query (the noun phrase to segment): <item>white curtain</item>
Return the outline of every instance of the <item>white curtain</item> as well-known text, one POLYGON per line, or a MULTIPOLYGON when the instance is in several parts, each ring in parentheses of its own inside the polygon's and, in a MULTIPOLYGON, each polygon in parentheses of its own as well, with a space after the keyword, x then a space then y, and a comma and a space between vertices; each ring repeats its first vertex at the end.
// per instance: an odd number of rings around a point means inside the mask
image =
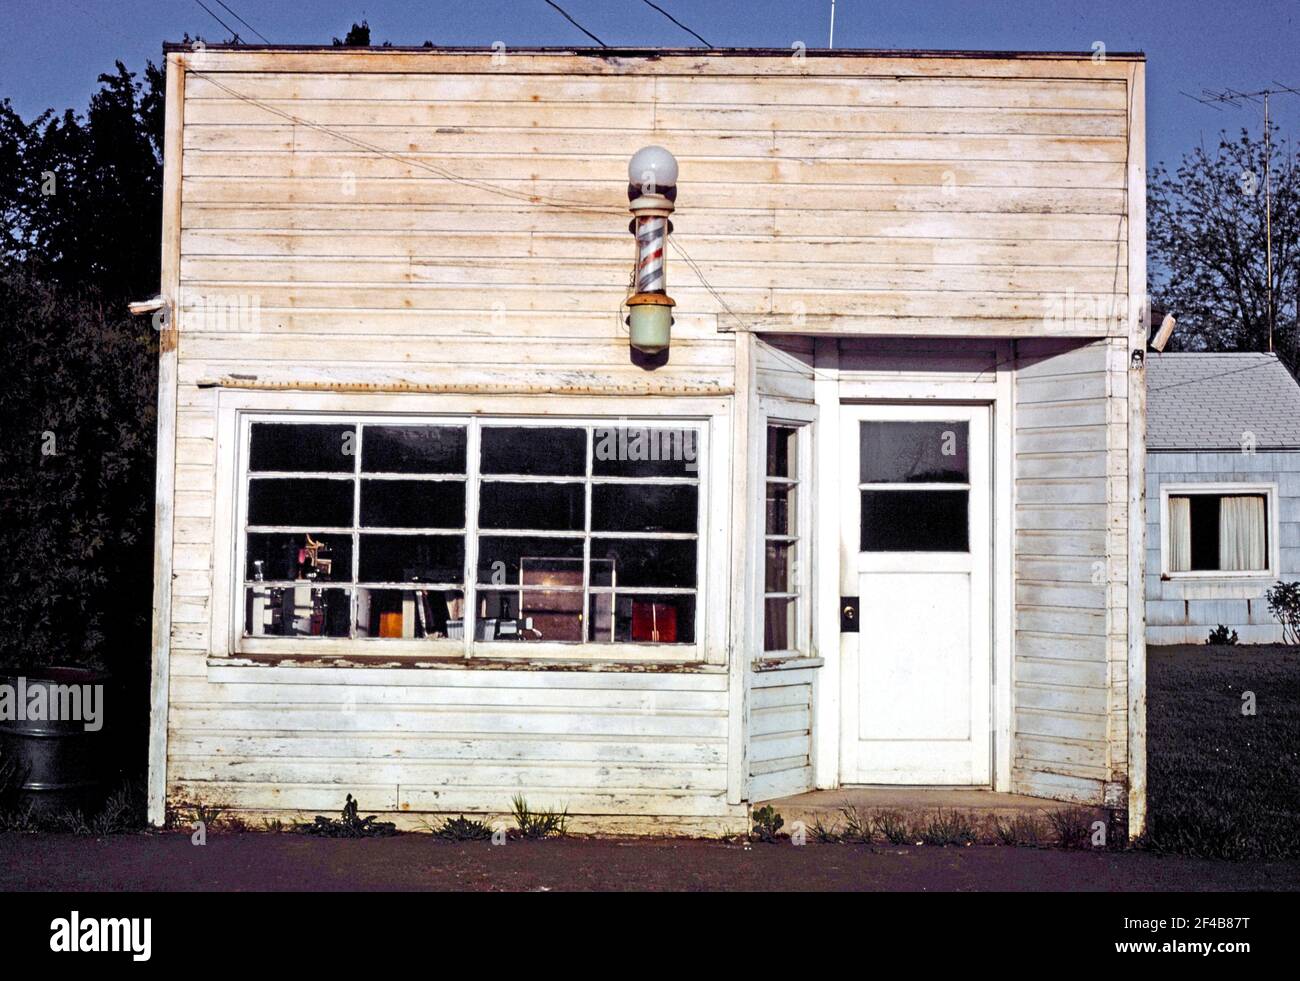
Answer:
POLYGON ((1263 496, 1225 496, 1220 501, 1220 569, 1227 571, 1262 570, 1268 566, 1266 560, 1265 501, 1263 496))
POLYGON ((1169 568, 1171 572, 1190 571, 1191 565, 1190 498, 1186 497, 1170 496, 1168 501, 1169 509, 1169 568))

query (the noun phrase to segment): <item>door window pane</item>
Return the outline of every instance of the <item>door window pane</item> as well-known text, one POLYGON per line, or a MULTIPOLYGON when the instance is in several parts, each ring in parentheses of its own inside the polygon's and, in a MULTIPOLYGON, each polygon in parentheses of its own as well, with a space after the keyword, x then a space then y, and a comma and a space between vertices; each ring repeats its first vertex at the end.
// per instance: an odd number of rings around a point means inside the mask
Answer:
POLYGON ((861 490, 861 524, 860 547, 863 552, 883 551, 965 552, 969 550, 968 515, 969 492, 965 490, 940 491, 934 490, 867 490, 861 490))
POLYGON ((964 421, 906 421, 861 421, 860 426, 860 483, 964 483, 968 481, 969 470, 968 423, 964 421))

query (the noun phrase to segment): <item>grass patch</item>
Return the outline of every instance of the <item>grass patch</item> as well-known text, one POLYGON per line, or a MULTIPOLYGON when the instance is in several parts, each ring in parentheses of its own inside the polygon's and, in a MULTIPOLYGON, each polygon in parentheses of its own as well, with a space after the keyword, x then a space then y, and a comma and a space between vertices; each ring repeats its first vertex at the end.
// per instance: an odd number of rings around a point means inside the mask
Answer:
POLYGON ((37 810, 36 804, 20 805, 15 791, 0 794, 4 799, 0 806, 0 831, 62 833, 95 836, 136 833, 146 829, 145 789, 141 781, 125 780, 94 809, 37 810))
POLYGON ((1300 647, 1234 645, 1219 647, 1202 646, 1152 647, 1148 657, 1148 827, 1145 843, 1155 850, 1212 858, 1268 859, 1300 857, 1300 647), (1253 693, 1254 715, 1242 713, 1250 700, 1245 693, 1253 693))
POLYGON ((530 808, 522 795, 516 795, 512 801, 512 814, 519 832, 524 838, 539 839, 555 836, 562 836, 566 833, 567 819, 567 809, 559 813, 549 810, 534 811, 530 808))
POLYGON ((918 839, 926 845, 947 846, 963 846, 973 844, 978 837, 974 826, 968 815, 954 810, 945 810, 940 808, 923 818, 917 831, 918 839))
POLYGON ((995 816, 992 823, 993 837, 997 843, 1006 846, 1041 847, 1048 841, 1042 822, 1037 816, 1025 814, 1016 814, 1010 817, 995 816))
POLYGON ((918 835, 909 825, 904 814, 897 811, 885 809, 877 809, 872 816, 871 821, 874 832, 884 838, 889 844, 896 845, 916 844, 919 840, 918 835))

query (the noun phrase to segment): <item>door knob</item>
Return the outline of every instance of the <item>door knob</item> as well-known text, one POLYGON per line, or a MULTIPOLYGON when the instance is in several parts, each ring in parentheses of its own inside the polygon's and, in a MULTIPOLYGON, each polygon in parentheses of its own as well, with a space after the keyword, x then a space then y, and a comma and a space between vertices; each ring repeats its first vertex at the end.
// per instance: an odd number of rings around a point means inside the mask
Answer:
POLYGON ((840 626, 842 632, 859 632, 859 597, 841 597, 840 626))

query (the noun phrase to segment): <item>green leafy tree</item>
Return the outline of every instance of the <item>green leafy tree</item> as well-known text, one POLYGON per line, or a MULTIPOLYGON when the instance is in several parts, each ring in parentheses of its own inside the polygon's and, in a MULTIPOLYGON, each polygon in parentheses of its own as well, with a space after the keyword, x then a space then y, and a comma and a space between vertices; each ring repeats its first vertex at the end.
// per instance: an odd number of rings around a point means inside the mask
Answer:
POLYGON ((341 40, 335 36, 332 40, 334 46, 357 47, 368 47, 371 43, 370 29, 367 21, 363 20, 360 24, 353 23, 345 38, 341 40))
POLYGON ((1148 239, 1153 306, 1171 312, 1179 319, 1170 350, 1267 351, 1270 308, 1274 349, 1294 373, 1300 365, 1300 168, 1293 147, 1273 135, 1269 160, 1272 195, 1272 291, 1270 304, 1266 270, 1265 143, 1244 131, 1236 141, 1223 136, 1213 154, 1201 146, 1186 156, 1173 174, 1161 165, 1152 170, 1148 190, 1148 239))
POLYGON ((25 123, 7 102, 0 104, 0 205, 7 225, 0 249, 0 361, 6 369, 0 392, 0 587, 0 661, 23 668, 58 662, 107 666, 136 690, 147 691, 150 636, 157 337, 149 321, 130 318, 125 302, 157 292, 159 279, 163 73, 150 64, 141 83, 119 63, 114 73, 103 75, 86 114, 47 112, 25 123))

